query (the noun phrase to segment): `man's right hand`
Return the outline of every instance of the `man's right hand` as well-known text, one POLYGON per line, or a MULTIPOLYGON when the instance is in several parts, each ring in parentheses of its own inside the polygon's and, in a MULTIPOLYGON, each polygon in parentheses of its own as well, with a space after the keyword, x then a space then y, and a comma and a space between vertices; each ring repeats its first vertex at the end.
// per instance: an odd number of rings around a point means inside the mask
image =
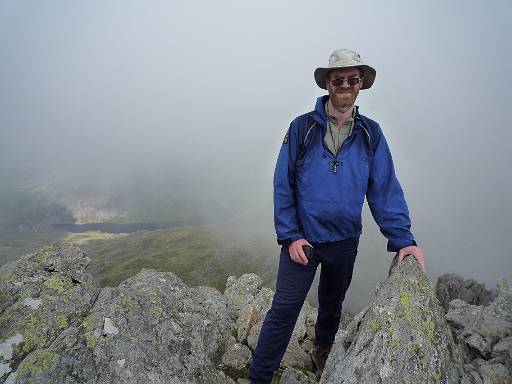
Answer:
POLYGON ((291 259, 295 262, 303 265, 307 265, 308 264, 308 260, 302 248, 303 245, 307 245, 312 247, 312 246, 306 239, 302 238, 297 240, 296 240, 289 245, 288 248, 290 256, 291 259))

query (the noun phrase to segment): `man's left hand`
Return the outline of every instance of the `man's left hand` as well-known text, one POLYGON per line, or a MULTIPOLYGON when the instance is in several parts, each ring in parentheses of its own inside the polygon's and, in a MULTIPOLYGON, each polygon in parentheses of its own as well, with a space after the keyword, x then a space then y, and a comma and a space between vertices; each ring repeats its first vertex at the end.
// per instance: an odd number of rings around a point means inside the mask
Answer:
POLYGON ((416 246, 409 246, 399 250, 397 262, 401 263, 406 255, 412 255, 417 261, 420 266, 421 270, 425 273, 426 273, 424 257, 422 249, 416 246))

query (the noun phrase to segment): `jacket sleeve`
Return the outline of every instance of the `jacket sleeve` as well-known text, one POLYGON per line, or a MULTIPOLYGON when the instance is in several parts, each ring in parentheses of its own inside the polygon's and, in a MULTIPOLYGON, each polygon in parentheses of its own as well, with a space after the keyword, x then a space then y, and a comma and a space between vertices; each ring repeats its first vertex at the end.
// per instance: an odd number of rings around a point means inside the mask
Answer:
POLYGON ((287 245, 296 240, 304 237, 300 225, 298 217, 295 195, 295 167, 299 145, 298 140, 297 119, 291 123, 280 150, 275 170, 273 183, 274 187, 273 195, 274 201, 274 221, 278 244, 283 245, 287 245))
POLYGON ((376 133, 370 138, 375 141, 372 146, 374 148, 373 159, 371 163, 368 188, 366 195, 371 212, 383 235, 388 239, 387 250, 389 251, 396 252, 405 247, 412 245, 417 245, 410 230, 411 225, 408 208, 404 196, 403 191, 395 174, 392 157, 386 140, 379 126, 377 125, 376 133))

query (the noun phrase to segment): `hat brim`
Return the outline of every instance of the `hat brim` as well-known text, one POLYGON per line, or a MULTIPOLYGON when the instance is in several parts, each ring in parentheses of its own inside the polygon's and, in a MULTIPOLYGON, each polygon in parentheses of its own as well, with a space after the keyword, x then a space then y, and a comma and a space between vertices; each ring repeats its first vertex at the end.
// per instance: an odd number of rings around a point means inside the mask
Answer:
POLYGON ((358 68, 362 71, 363 75, 363 83, 361 89, 366 89, 370 88, 373 84, 375 80, 376 76, 376 70, 368 65, 355 65, 357 66, 343 67, 321 68, 322 67, 317 68, 314 73, 314 77, 316 82, 319 87, 323 89, 327 89, 326 86, 326 79, 329 71, 339 68, 358 68))

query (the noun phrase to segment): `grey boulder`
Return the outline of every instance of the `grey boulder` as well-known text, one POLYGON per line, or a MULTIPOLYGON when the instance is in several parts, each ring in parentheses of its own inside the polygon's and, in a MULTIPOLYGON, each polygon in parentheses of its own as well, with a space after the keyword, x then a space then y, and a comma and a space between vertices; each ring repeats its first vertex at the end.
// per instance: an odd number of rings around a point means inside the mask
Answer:
POLYGON ((449 305, 449 309, 446 317, 452 328, 457 342, 463 352, 467 362, 474 359, 480 358, 488 360, 495 345, 500 341, 512 336, 512 294, 505 282, 501 282, 498 286, 498 294, 496 298, 486 306, 471 305, 459 299, 453 300, 449 305))
MULTIPOLYGON (((174 274, 145 270, 120 284, 118 288, 103 288, 96 298, 97 289, 89 281, 84 269, 71 272, 39 269, 27 265, 27 259, 2 269, 2 274, 7 273, 13 287, 20 280, 30 287, 31 305, 27 305, 21 293, 2 314, 13 319, 13 324, 2 322, 3 340, 9 339, 14 342, 2 355, 13 355, 8 362, 12 372, 5 372, 1 381, 11 384, 31 383, 100 384, 114 383, 230 384, 235 382, 217 367, 229 344, 233 341, 234 324, 230 319, 225 298, 215 289, 207 287, 189 288, 174 274), (44 311, 46 317, 39 316, 40 322, 28 321, 35 334, 26 334, 27 322, 32 311, 44 311), (19 273, 20 267, 32 273, 19 273), (62 315, 66 315, 67 322, 61 321, 62 315)), ((84 264, 74 263, 74 268, 81 269, 84 264)), ((66 263, 54 263, 55 268, 66 263)))
POLYGON ((252 355, 251 350, 247 346, 242 344, 236 343, 228 349, 226 353, 223 355, 221 363, 219 367, 222 371, 228 374, 231 378, 235 379, 247 377, 249 365, 252 355))
POLYGON ((391 267, 389 276, 378 288, 374 299, 368 309, 357 315, 347 329, 340 331, 327 361, 320 383, 328 384, 341 383, 347 384, 364 383, 404 383, 429 384, 438 382, 445 383, 460 383, 464 378, 464 371, 461 357, 445 319, 444 312, 435 294, 435 289, 425 274, 421 272, 414 258, 406 257, 402 264, 396 265, 395 261, 391 267))
MULTIPOLYGON (((97 298, 99 289, 85 270, 90 260, 78 247, 57 245, 47 246, 35 253, 24 256, 15 262, 4 265, 0 270, 0 382, 6 379, 7 375, 16 370, 18 366, 27 356, 40 351, 49 346, 66 328, 79 325, 86 316, 97 298)), ((50 359, 42 359, 46 364, 50 359)))
POLYGON ((443 274, 438 279, 436 286, 436 292, 437 296, 446 312, 449 308, 449 303, 455 299, 459 299, 469 304, 476 305, 487 305, 496 298, 497 294, 495 290, 487 290, 484 284, 479 283, 472 279, 465 279, 462 277, 455 274, 443 274))
POLYGON ((317 383, 315 375, 311 373, 305 373, 299 370, 292 368, 286 368, 282 373, 280 379, 279 384, 313 384, 317 383))

